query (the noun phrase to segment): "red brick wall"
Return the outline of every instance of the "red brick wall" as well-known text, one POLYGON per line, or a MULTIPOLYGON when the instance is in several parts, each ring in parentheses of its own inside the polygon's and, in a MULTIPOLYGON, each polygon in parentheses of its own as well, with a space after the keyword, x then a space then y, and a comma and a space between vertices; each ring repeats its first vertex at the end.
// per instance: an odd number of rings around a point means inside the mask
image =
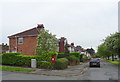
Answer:
POLYGON ((16 51, 16 47, 15 49, 16 45, 16 38, 10 38, 9 41, 9 46, 10 50, 9 48, 10 52, 15 51, 16 51))
MULTIPOLYGON (((19 52, 23 54, 24 55, 34 55, 35 54, 35 50, 37 46, 37 37, 33 36, 34 37, 24 37, 23 40, 23 44, 18 44, 18 37, 17 39, 17 43, 16 42, 16 38, 10 38, 9 41, 10 48, 10 52, 18 50, 16 51, 19 52), (17 49, 15 48, 16 46, 17 45, 17 49)), ((64 53, 65 49, 64 46, 64 42, 65 38, 62 37, 60 40, 59 45, 59 52, 63 53, 62 52, 64 53)))
MULTIPOLYGON (((35 54, 35 50, 37 46, 37 37, 33 36, 35 37, 24 37, 23 40, 23 44, 18 44, 18 37, 17 39, 17 52, 19 52, 23 54, 24 55, 34 55, 35 54)), ((10 41, 10 51, 16 50, 16 49, 13 48, 16 46, 16 39, 15 38, 11 38, 10 41)))
POLYGON ((60 53, 64 53, 65 52, 65 48, 64 44, 65 38, 63 37, 62 36, 60 40, 59 38, 59 51, 60 53))

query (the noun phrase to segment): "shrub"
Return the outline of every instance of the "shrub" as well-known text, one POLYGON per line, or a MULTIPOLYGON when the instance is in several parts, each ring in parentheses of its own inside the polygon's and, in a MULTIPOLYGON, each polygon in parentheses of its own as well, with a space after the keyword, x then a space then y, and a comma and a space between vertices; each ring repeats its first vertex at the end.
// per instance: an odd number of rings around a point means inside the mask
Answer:
POLYGON ((6 53, 2 55, 2 64, 7 65, 20 66, 25 66, 30 67, 31 65, 31 59, 36 59, 37 63, 37 67, 39 67, 40 64, 42 68, 43 67, 49 68, 51 65, 50 66, 51 61, 51 57, 47 58, 46 56, 46 58, 42 56, 30 56, 24 55, 20 55, 17 53, 11 53, 13 54, 9 53, 6 53), (44 64, 39 61, 47 61, 48 63, 44 63, 44 64), (49 65, 47 64, 49 63, 49 65), (44 67, 44 65, 45 65, 45 66, 44 67))
POLYGON ((83 62, 83 55, 85 54, 80 54, 80 62, 83 62))
POLYGON ((10 64, 8 65, 14 65, 17 59, 16 56, 21 54, 19 53, 4 53, 2 56, 2 64, 8 64, 6 65, 10 64))
POLYGON ((0 64, 2 64, 2 54, 0 54, 0 64))
POLYGON ((60 58, 56 60, 54 66, 54 68, 60 70, 60 69, 64 69, 68 67, 68 59, 64 58, 60 58))
POLYGON ((91 57, 93 58, 100 58, 100 55, 95 55, 93 56, 91 57))
POLYGON ((51 69, 53 65, 52 64, 51 62, 43 62, 39 61, 38 63, 37 61, 37 66, 38 68, 51 69))
POLYGON ((80 57, 80 52, 71 52, 70 55, 74 55, 76 57, 80 57))
POLYGON ((68 57, 68 60, 71 62, 77 62, 75 63, 80 62, 80 59, 76 57, 73 55, 72 55, 68 57))
POLYGON ((88 57, 84 55, 83 57, 83 61, 87 61, 88 59, 88 57))
POLYGON ((63 53, 58 53, 57 58, 64 58, 65 56, 65 54, 63 53))

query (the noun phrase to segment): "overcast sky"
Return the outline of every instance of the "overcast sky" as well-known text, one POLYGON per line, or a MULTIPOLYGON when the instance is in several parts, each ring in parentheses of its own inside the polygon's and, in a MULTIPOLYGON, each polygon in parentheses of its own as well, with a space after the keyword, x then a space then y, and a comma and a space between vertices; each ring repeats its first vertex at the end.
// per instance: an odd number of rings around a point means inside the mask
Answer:
POLYGON ((2 0, 0 6, 0 36, 1 34, 2 38, 0 38, 0 43, 9 43, 9 39, 7 37, 14 34, 30 29, 37 26, 37 24, 44 24, 45 28, 46 29, 57 36, 57 38, 63 37, 67 38, 68 42, 70 43, 74 42, 75 45, 80 45, 84 48, 88 48, 92 47, 96 50, 98 45, 100 45, 101 44, 103 39, 105 39, 106 36, 110 35, 110 33, 114 33, 118 31, 118 1, 120 0, 2 0))

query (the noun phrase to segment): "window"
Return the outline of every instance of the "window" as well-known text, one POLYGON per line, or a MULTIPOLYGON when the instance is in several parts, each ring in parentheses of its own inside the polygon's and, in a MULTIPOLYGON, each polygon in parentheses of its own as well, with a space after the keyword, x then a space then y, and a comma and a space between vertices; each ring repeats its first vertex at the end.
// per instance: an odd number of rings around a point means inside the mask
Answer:
POLYGON ((18 44, 23 44, 23 38, 18 38, 18 44))

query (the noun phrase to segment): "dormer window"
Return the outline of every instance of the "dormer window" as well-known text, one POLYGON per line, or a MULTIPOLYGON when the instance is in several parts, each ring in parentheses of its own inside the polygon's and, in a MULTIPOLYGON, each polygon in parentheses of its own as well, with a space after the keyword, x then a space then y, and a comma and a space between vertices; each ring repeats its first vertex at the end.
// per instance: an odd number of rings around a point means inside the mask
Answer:
POLYGON ((23 44, 23 38, 18 38, 18 44, 23 44))

